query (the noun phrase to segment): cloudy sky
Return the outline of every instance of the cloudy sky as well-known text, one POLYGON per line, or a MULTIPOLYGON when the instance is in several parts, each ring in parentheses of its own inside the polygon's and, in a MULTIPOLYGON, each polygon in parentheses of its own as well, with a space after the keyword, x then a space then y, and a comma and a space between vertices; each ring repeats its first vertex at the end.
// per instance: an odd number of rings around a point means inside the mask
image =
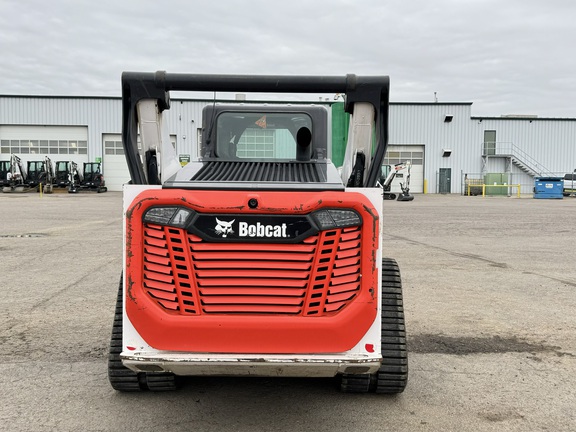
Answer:
POLYGON ((436 95, 439 102, 473 102, 472 115, 497 116, 504 114, 531 114, 543 117, 576 117, 576 0, 365 0, 185 0, 0 0, 0 94, 119 96, 121 71, 157 71, 197 73, 344 75, 348 73, 391 76, 391 100, 397 102, 433 102, 436 95))

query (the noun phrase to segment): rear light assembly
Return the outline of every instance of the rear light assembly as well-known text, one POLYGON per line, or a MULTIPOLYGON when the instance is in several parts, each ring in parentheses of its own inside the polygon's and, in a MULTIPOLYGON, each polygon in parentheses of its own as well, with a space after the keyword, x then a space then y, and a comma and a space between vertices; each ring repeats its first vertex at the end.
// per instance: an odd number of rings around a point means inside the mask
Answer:
MULTIPOLYGON (((155 206, 147 210, 142 218, 145 223, 149 223, 166 226, 171 226, 185 229, 192 220, 195 213, 193 210, 180 206, 155 206)), ((323 209, 311 213, 310 217, 319 231, 323 231, 331 229, 352 227, 362 225, 362 220, 359 214, 355 210, 349 209, 323 209)))

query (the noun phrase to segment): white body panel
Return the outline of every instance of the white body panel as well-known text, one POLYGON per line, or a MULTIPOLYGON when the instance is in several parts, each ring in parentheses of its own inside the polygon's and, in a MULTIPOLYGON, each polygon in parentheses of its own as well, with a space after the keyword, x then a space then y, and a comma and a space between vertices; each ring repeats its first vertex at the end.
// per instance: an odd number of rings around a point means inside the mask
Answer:
POLYGON ((182 168, 171 142, 167 124, 159 110, 156 100, 143 100, 137 104, 140 132, 142 144, 142 155, 151 149, 155 150, 158 162, 159 176, 161 182, 169 178, 182 168))
MULTIPOLYGON (((378 301, 378 310, 375 321, 364 336, 355 347, 346 352, 329 354, 297 354, 291 355, 265 354, 231 354, 171 352, 154 349, 140 336, 130 321, 124 308, 123 319, 123 348, 121 356, 124 365, 136 371, 166 371, 181 375, 237 375, 327 377, 342 373, 373 373, 377 371, 381 362, 380 346, 381 342, 381 305, 378 301), (369 352, 368 347, 372 347, 373 352, 369 352)), ((124 199, 123 203, 124 219, 124 238, 126 238, 126 228, 125 219, 127 210, 137 195, 145 189, 161 189, 161 186, 139 185, 124 185, 124 199)), ((380 188, 350 188, 345 191, 361 193, 368 197, 379 214, 379 231, 382 232, 382 197, 380 188)), ((379 268, 382 258, 382 245, 380 241, 375 261, 379 268)), ((378 295, 380 298, 381 272, 378 272, 378 295)), ((126 245, 124 245, 124 269, 126 264, 126 245)), ((127 287, 124 285, 124 295, 127 287)))
POLYGON ((368 103, 358 103, 354 105, 354 112, 350 119, 350 124, 346 150, 341 171, 341 177, 344 184, 346 185, 351 174, 355 163, 357 153, 363 153, 366 157, 366 167, 363 180, 365 182, 369 170, 372 145, 372 135, 374 124, 374 119, 375 111, 373 106, 368 103))

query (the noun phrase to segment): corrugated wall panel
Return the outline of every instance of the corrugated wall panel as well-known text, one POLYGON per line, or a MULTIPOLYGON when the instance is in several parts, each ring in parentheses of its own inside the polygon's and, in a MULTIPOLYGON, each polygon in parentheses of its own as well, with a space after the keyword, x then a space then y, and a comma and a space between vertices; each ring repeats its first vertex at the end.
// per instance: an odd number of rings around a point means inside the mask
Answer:
POLYGON ((392 104, 390 110, 390 136, 389 143, 396 145, 425 145, 424 177, 428 184, 428 192, 434 193, 438 190, 437 178, 440 168, 450 168, 452 172, 452 182, 451 193, 461 193, 460 178, 462 173, 475 172, 481 172, 481 156, 480 133, 470 120, 471 104, 453 104, 439 103, 437 104, 392 104), (451 149, 450 157, 443 157, 443 149, 451 149), (445 122, 446 115, 452 115, 452 121, 445 122))
POLYGON ((0 97, 0 124, 11 125, 47 125, 70 126, 84 126, 88 128, 88 158, 92 160, 102 156, 102 134, 107 133, 121 133, 121 102, 119 98, 75 98, 19 97, 0 97))
POLYGON ((510 143, 540 163, 550 171, 558 174, 562 174, 573 171, 576 167, 576 120, 553 120, 535 119, 531 121, 526 119, 519 120, 509 119, 482 119, 483 130, 496 130, 496 142, 504 145, 510 143))
POLYGON ((198 134, 197 129, 202 127, 201 118, 202 120, 202 110, 209 102, 202 101, 180 100, 172 100, 170 109, 167 113, 167 118, 169 127, 171 134, 175 134, 177 137, 176 149, 178 154, 188 154, 193 158, 198 156, 198 134))
MULTIPOLYGON (((479 174, 482 170, 482 151, 485 130, 497 130, 497 142, 510 142, 552 171, 559 175, 576 169, 576 119, 537 119, 471 118, 472 103, 392 103, 390 107, 390 144, 403 145, 421 145, 425 147, 424 176, 428 183, 428 191, 433 194, 437 189, 437 176, 440 168, 450 168, 452 172, 452 193, 462 193, 461 178, 463 174, 479 174), (452 149, 451 157, 442 157, 442 149, 452 149), (446 114, 453 115, 452 121, 448 123, 444 121, 446 114)), ((121 98, 0 96, 0 125, 60 125, 86 126, 88 130, 88 156, 91 161, 102 156, 102 135, 121 133, 121 98)), ((201 110, 212 101, 201 101, 173 99, 167 118, 170 134, 176 135, 178 153, 196 157, 198 150, 198 130, 201 126, 201 110)), ((528 184, 532 180, 513 166, 511 171, 528 184)), ((492 170, 504 165, 501 159, 498 163, 492 160, 486 168, 492 170)))

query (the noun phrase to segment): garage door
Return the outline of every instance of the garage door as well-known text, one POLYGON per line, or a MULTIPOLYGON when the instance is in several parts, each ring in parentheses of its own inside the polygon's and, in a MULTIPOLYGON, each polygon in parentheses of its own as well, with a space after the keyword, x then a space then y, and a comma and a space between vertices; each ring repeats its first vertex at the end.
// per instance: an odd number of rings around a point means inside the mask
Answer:
MULTIPOLYGON (((117 134, 105 134, 103 137, 103 160, 102 169, 108 190, 113 191, 122 191, 123 184, 128 183, 130 179, 130 175, 125 156, 121 135, 117 134)), ((175 146, 176 140, 176 136, 170 136, 173 145, 175 146)))
POLYGON ((75 161, 79 166, 88 161, 88 143, 87 139, 88 133, 87 127, 79 126, 0 126, 0 160, 9 160, 12 154, 18 155, 26 167, 26 161, 43 160, 47 156, 54 162, 61 161, 75 161))
MULTIPOLYGON (((387 152, 384 161, 384 165, 394 165, 400 163, 411 162, 410 171, 410 193, 423 193, 424 185, 424 145, 388 145, 387 152)), ((400 183, 405 183, 408 173, 407 169, 398 173, 391 186, 391 191, 397 193, 401 191, 400 183)))
POLYGON ((116 134, 112 135, 103 135, 103 160, 102 169, 108 191, 122 191, 122 185, 126 183, 130 180, 130 176, 121 139, 121 135, 116 134))

